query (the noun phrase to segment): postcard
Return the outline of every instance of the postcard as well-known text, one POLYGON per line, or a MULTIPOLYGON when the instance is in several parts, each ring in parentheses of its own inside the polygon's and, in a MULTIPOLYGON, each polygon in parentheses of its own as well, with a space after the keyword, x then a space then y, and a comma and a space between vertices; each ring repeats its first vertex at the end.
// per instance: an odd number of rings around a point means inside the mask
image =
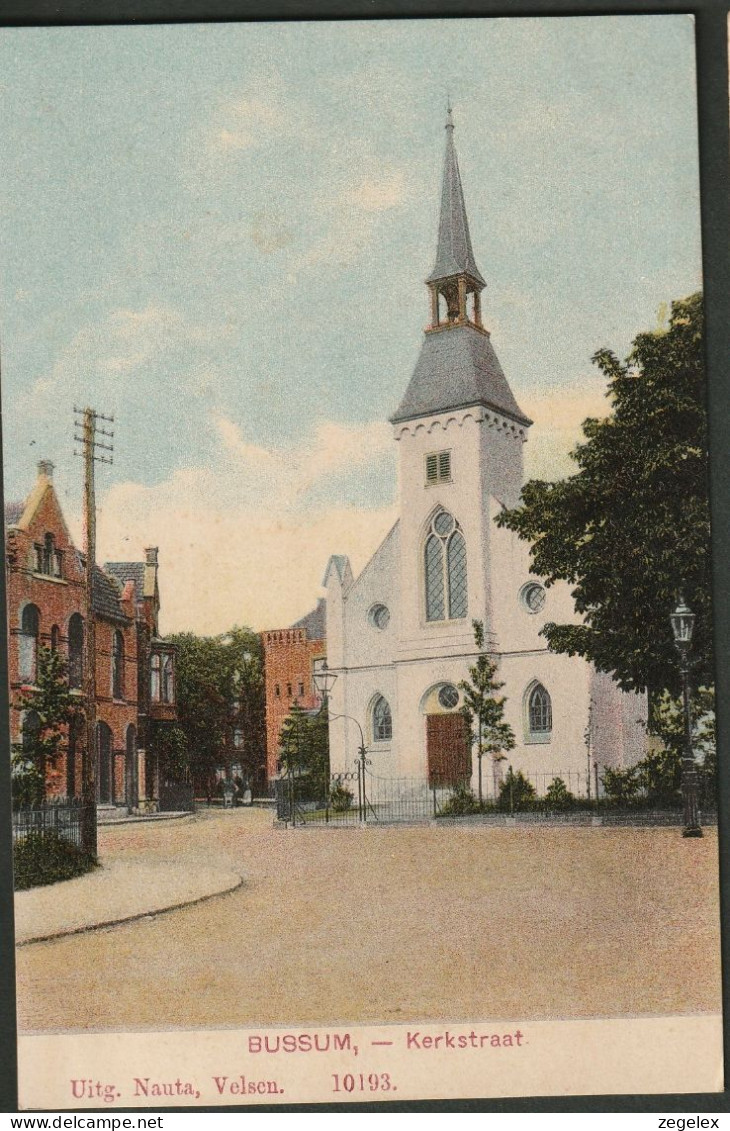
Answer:
POLYGON ((694 22, 682 15, 12 28, 0 32, 1 142, 8 159, 0 216, 5 518, 20 1108, 111 1109, 715 1091, 723 1090, 713 643, 694 22))

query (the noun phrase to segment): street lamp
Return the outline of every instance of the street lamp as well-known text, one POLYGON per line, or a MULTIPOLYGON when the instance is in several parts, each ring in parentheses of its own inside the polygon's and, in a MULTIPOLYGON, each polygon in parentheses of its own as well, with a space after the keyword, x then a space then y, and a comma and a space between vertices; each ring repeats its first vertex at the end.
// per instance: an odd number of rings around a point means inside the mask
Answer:
POLYGON ((689 655, 696 618, 680 594, 678 605, 670 617, 674 640, 680 659, 680 668, 682 679, 685 730, 682 760, 682 776, 681 780, 684 808, 684 822, 683 837, 703 837, 699 822, 697 803, 697 776, 692 746, 692 731, 689 680, 689 655))
MULTIPOLYGON (((366 821, 367 800, 365 790, 365 778, 366 768, 369 763, 367 757, 367 749, 361 724, 357 719, 345 714, 329 714, 329 720, 345 719, 357 725, 361 741, 356 762, 358 769, 358 784, 360 819, 366 821)), ((317 665, 313 673, 313 682, 322 701, 321 711, 327 706, 328 700, 337 678, 337 674, 329 670, 325 659, 321 664, 317 665)))
POLYGON ((337 674, 329 670, 325 659, 320 664, 316 664, 313 673, 313 682, 321 700, 322 709, 326 706, 330 694, 338 677, 337 674))

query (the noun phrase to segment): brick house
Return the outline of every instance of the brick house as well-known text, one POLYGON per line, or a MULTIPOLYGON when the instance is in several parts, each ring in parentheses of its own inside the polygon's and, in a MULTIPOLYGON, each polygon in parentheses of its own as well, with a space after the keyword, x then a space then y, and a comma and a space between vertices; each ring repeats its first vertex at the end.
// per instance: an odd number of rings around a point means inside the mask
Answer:
POLYGON ((177 717, 175 694, 175 647, 159 636, 160 597, 158 579, 158 548, 150 547, 145 550, 145 562, 121 562, 105 563, 104 570, 133 602, 136 632, 137 669, 135 674, 137 701, 137 794, 141 808, 154 808, 164 789, 157 757, 155 753, 156 739, 162 728, 173 724, 177 717))
POLYGON ((270 782, 278 775, 279 749, 279 737, 283 723, 295 702, 304 709, 316 709, 320 704, 313 682, 314 662, 325 659, 326 649, 325 631, 326 607, 324 599, 320 599, 315 609, 288 628, 268 630, 261 633, 264 657, 266 717, 266 750, 267 778, 270 782))
MULTIPOLYGON (((143 744, 150 742, 150 719, 154 715, 164 722, 174 721, 174 650, 157 637, 159 594, 157 586, 157 550, 148 550, 146 563, 115 563, 104 569, 95 566, 93 608, 96 630, 96 716, 97 798, 100 805, 146 810, 157 808, 159 778, 155 754, 143 744), (135 577, 142 579, 139 592, 135 577)), ((21 748, 39 722, 32 709, 20 710, 19 697, 33 691, 40 647, 61 652, 67 660, 69 685, 84 706, 84 632, 88 614, 85 559, 73 544, 53 486, 53 463, 40 461, 35 487, 24 502, 5 505, 11 745, 21 748)), ((83 723, 70 732, 55 765, 47 767, 46 786, 48 797, 80 796, 86 737, 83 723)))

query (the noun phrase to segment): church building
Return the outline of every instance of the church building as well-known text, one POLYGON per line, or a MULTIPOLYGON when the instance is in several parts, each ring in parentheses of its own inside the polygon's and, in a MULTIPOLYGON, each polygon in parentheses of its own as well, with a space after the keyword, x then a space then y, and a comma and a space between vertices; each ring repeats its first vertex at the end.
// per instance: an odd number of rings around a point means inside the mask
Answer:
POLYGON ((518 405, 498 359, 483 317, 481 296, 486 284, 473 253, 449 110, 436 260, 427 282, 431 316, 413 375, 391 420, 399 467, 399 518, 357 579, 346 556, 332 555, 325 574, 327 663, 337 677, 330 699, 330 759, 332 773, 352 769, 362 730, 374 776, 476 782, 476 762, 461 713, 463 694, 459 687, 477 656, 472 621, 483 621, 487 649, 498 665, 507 720, 517 742, 505 761, 484 770, 485 794, 492 794, 507 763, 529 776, 541 793, 554 774, 582 784, 581 793, 597 767, 633 765, 644 754, 646 703, 643 697, 626 694, 585 660, 549 652, 540 631, 546 622, 578 622, 568 585, 560 582, 547 589, 529 571, 529 545, 494 522, 501 509, 517 506, 524 480, 523 449, 532 422, 518 405))

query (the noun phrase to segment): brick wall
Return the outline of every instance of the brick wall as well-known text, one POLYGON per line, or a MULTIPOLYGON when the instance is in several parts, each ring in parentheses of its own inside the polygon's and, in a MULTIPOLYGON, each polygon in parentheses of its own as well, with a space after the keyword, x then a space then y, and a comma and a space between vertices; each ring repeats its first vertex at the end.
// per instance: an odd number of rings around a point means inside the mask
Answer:
POLYGON ((266 733, 267 777, 270 782, 276 775, 281 727, 295 700, 303 709, 314 709, 320 705, 312 680, 314 660, 325 656, 325 641, 308 639, 306 629, 279 629, 261 632, 264 654, 266 713, 266 733))

